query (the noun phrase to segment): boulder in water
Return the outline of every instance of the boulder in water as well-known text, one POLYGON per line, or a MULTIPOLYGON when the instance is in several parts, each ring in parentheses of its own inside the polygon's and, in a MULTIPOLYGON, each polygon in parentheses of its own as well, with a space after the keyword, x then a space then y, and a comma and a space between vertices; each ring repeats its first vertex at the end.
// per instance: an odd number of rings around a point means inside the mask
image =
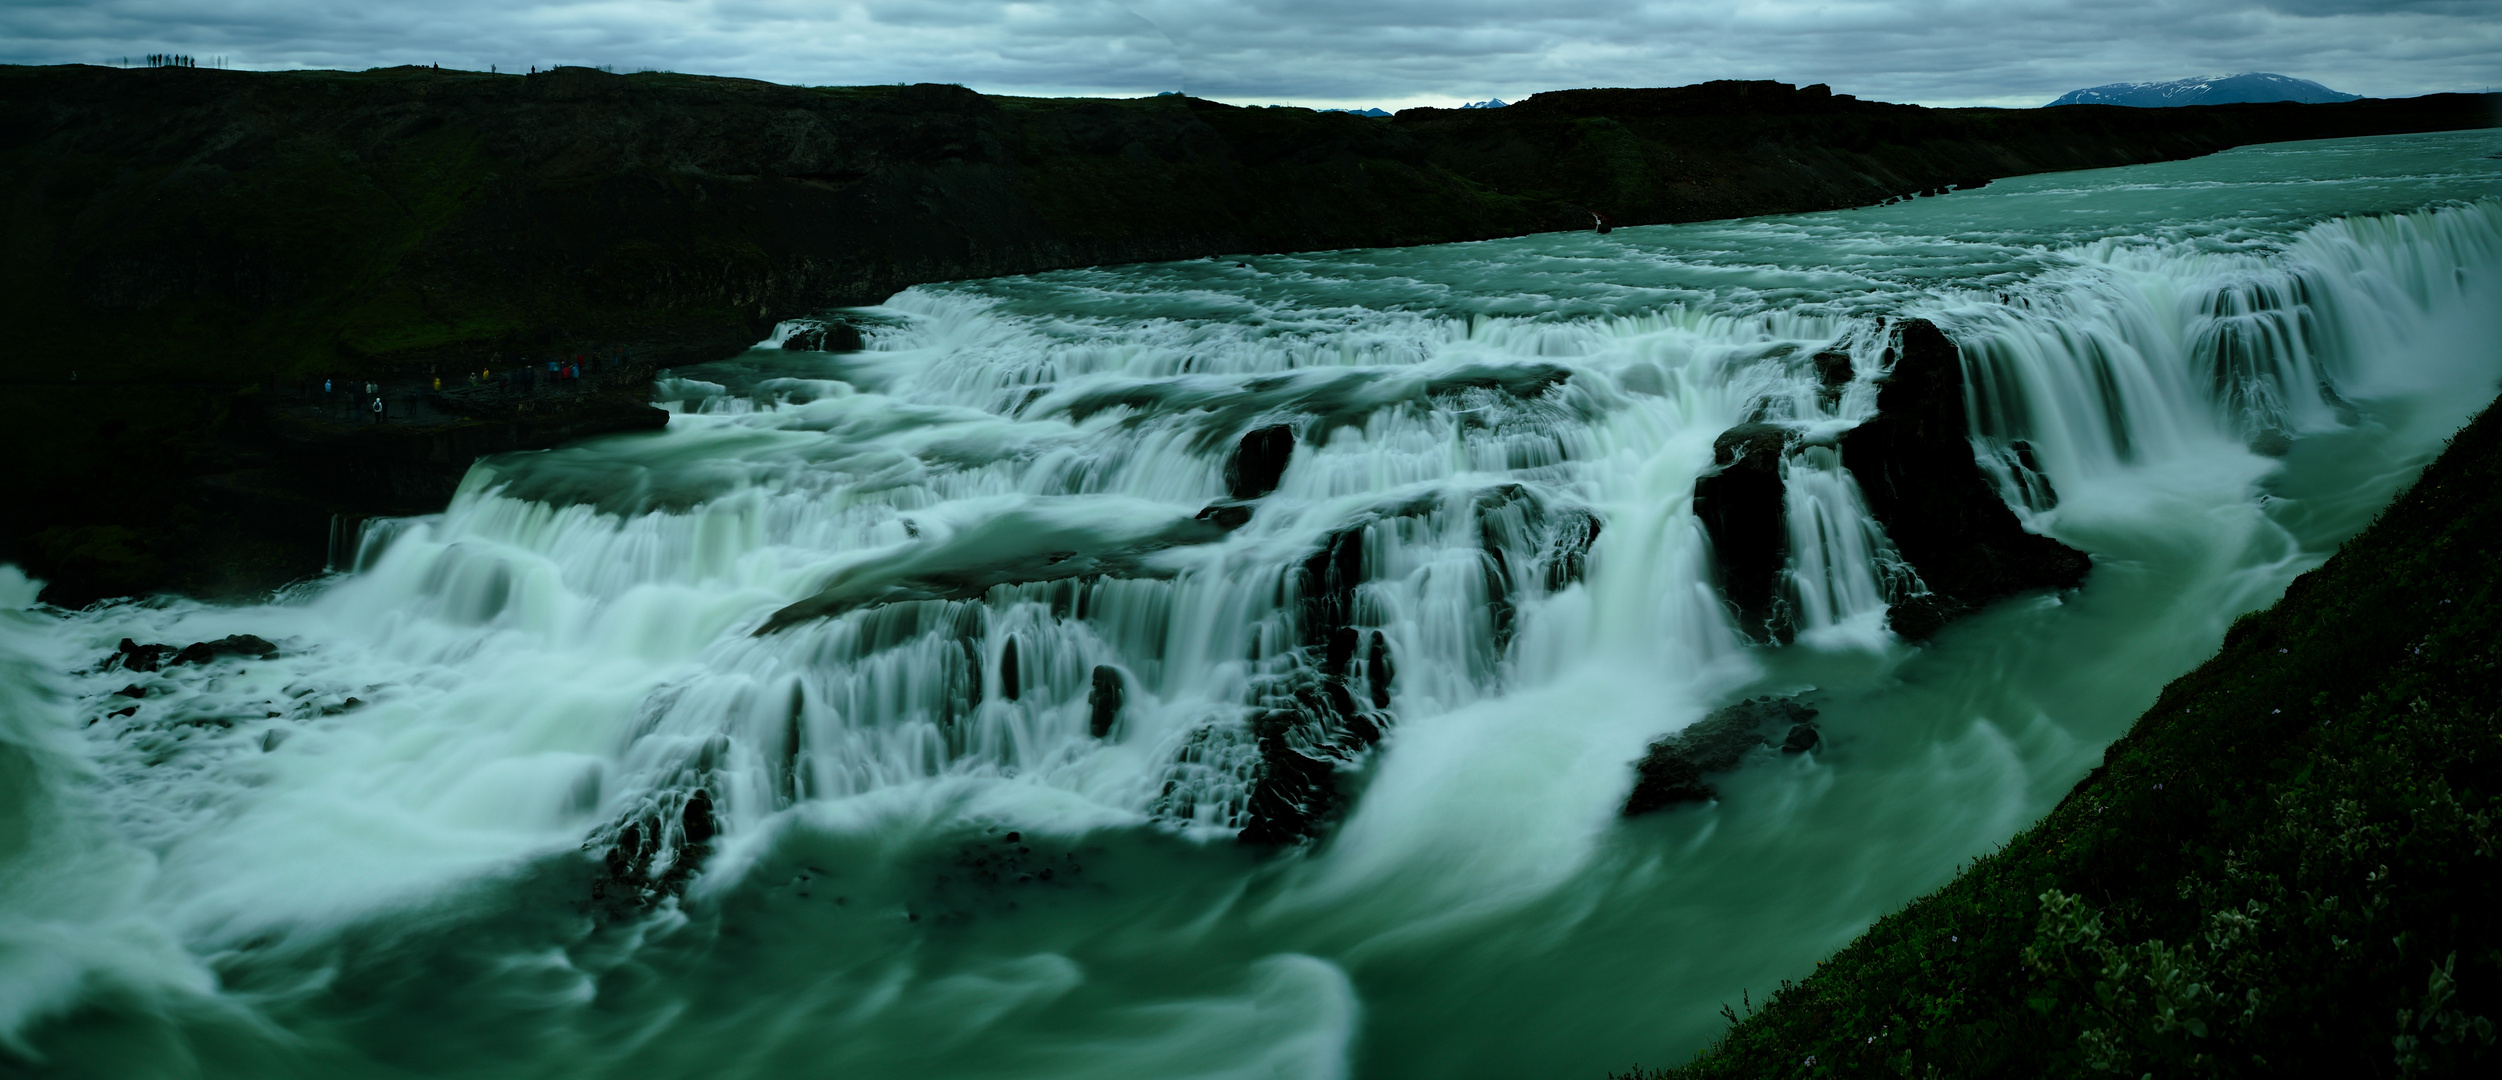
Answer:
POLYGON ((1367 659, 1367 670, 1371 702, 1376 709, 1387 709, 1391 700, 1391 685, 1395 675, 1395 668, 1385 635, 1377 630, 1372 632, 1367 659))
POLYGON ((785 350, 833 352, 858 352, 864 347, 864 341, 859 328, 847 322, 837 321, 807 323, 787 334, 780 348, 785 350))
POLYGON ((592 881, 591 894, 606 916, 621 918, 649 908, 664 897, 681 894, 709 855, 720 830, 718 813, 706 787, 689 791, 674 807, 665 792, 643 803, 609 828, 593 834, 585 843, 584 850, 597 853, 603 872, 592 881))
POLYGON ((117 663, 126 670, 141 672, 156 672, 164 662, 179 651, 173 646, 160 644, 139 644, 128 638, 123 638, 115 655, 107 663, 117 663))
POLYGON ((1099 665, 1093 669, 1089 698, 1090 720, 1090 734, 1099 740, 1108 737, 1119 716, 1124 700, 1124 685, 1117 669, 1107 665, 1099 665))
POLYGON ((1705 780, 1700 766, 1672 740, 1662 740, 1651 745, 1644 758, 1636 763, 1637 782, 1622 810, 1624 816, 1631 817, 1687 802, 1704 802, 1717 798, 1717 789, 1705 780))
POLYGON ((1228 532, 1238 529, 1249 522, 1253 512, 1250 506, 1237 503, 1216 503, 1204 508, 1195 516, 1195 520, 1228 532))
POLYGON ((1842 390, 1854 377, 1854 365, 1849 353, 1838 350, 1827 350, 1816 353, 1812 359, 1820 389, 1820 399, 1828 407, 1840 399, 1842 390))
POLYGON ((1820 745, 1821 741, 1819 729, 1811 722, 1802 722, 1791 727, 1781 746, 1783 753, 1802 753, 1815 751, 1820 745))
POLYGON ((1788 641, 1793 631, 1780 589, 1780 575, 1788 556, 1781 460, 1795 436, 1789 429, 1774 424, 1750 423, 1728 429, 1715 442, 1715 467, 1695 481, 1694 508, 1712 541, 1723 595, 1735 612, 1741 631, 1757 641, 1788 641))
POLYGON ((278 654, 277 648, 271 643, 254 635, 240 634, 212 641, 194 643, 184 648, 169 661, 167 666, 206 663, 228 656, 246 656, 262 659, 275 659, 278 654))
POLYGON ((1888 616, 1896 634, 1913 641, 1932 636, 1948 620, 1992 602, 2034 588, 2066 589, 2081 584, 2090 568, 2088 556, 2053 539, 2026 531, 1974 458, 1964 403, 1964 380, 1959 348, 1925 319, 1902 322, 1900 355, 1879 390, 1877 415, 1841 436, 1842 461, 1854 475, 1869 511, 1928 588, 1928 594, 1897 601, 1888 616))
POLYGON ((1253 723, 1260 761, 1260 776, 1250 795, 1246 824, 1237 836, 1241 843, 1258 846, 1296 845, 1314 837, 1322 823, 1336 812, 1344 798, 1337 785, 1337 762, 1326 757, 1326 750, 1302 745, 1302 714, 1283 710, 1266 713, 1253 723))
POLYGON ((689 845, 707 845, 718 830, 709 794, 699 789, 689 797, 682 814, 683 833, 689 845))
POLYGON ((1230 495, 1237 500, 1259 499, 1274 491, 1280 482, 1295 448, 1293 428, 1283 425, 1273 425, 1248 432, 1241 439, 1234 457, 1228 465, 1226 479, 1230 495))
POLYGON ((1337 776, 1340 766, 1352 762, 1382 737, 1379 714, 1366 712, 1363 702, 1386 707, 1392 668, 1387 638, 1354 625, 1357 590, 1368 577, 1365 540, 1370 521, 1341 529, 1305 560, 1295 586, 1300 598, 1296 610, 1303 660, 1259 692, 1266 708, 1252 724, 1258 764, 1239 838, 1246 844, 1269 846, 1298 844, 1315 838, 1344 803, 1337 776))
POLYGON ((1621 812, 1630 817, 1688 802, 1707 801, 1717 797, 1716 789, 1705 778, 1710 774, 1729 771, 1741 765, 1750 752, 1771 746, 1764 733, 1788 728, 1783 749, 1799 738, 1798 729, 1805 728, 1813 740, 1815 711, 1793 698, 1760 697, 1740 702, 1712 712, 1680 732, 1652 743, 1643 758, 1635 763, 1636 783, 1621 812))
POLYGON ((1545 560, 1547 592, 1557 592, 1582 579, 1586 570, 1589 552, 1602 532, 1602 520, 1591 511, 1575 508, 1557 514, 1549 535, 1549 548, 1545 560))

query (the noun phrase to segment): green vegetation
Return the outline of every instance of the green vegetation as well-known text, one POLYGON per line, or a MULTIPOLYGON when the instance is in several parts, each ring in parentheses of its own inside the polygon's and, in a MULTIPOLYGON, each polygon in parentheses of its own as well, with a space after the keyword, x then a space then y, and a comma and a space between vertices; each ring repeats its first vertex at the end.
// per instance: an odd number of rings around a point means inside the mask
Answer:
POLYGON ((2373 526, 2292 586, 2281 603, 2236 622, 2219 656, 2175 682, 2056 811, 1944 887, 1876 925, 1801 983, 1787 984, 1686 1067, 1641 1075, 1656 1080, 1752 1076, 2455 1076, 2502 1061, 2494 1019, 2502 1006, 2502 835, 2502 459, 2502 408, 2488 408, 2373 526))
POLYGON ((404 351, 520 325, 520 312, 429 294, 422 267, 410 265, 425 243, 485 194, 499 170, 474 132, 440 127, 376 145, 317 130, 275 126, 261 131, 217 131, 230 145, 196 146, 197 133, 145 132, 157 137, 137 147, 23 143, 0 152, 0 185, 32 196, 11 201, 0 259, 0 317, 15 329, 20 349, 6 374, 48 382, 141 380, 244 383, 332 371, 360 356, 404 351))

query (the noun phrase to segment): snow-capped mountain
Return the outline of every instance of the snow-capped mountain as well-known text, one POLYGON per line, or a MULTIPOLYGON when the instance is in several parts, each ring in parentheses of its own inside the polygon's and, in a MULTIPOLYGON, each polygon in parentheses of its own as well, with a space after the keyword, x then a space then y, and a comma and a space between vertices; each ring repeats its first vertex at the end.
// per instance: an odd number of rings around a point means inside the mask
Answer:
POLYGON ((2243 73, 2158 82, 2116 83, 2072 91, 2049 103, 2053 106, 2076 104, 2105 104, 2138 107, 2162 107, 2250 102, 2276 102, 2323 103, 2353 100, 2361 96, 2335 91, 2316 82, 2270 73, 2243 73))

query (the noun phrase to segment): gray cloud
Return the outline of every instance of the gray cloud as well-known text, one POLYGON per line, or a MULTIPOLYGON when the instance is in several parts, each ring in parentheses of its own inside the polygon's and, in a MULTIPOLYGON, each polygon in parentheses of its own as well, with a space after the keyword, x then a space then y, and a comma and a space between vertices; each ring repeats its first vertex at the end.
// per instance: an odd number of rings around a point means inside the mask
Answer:
POLYGON ((165 50, 231 58, 236 67, 365 67, 402 63, 506 69, 573 63, 686 71, 817 85, 950 81, 997 93, 1138 95, 1176 88, 1229 102, 1400 105, 1518 96, 1562 87, 1676 85, 1720 77, 1822 82, 1865 97, 1933 104, 2038 104, 2078 86, 2249 70, 2278 71, 2352 92, 2389 96, 2502 85, 2502 0, 1761 0, 1707 3, 1641 0, 731 0, 439 0, 421 7, 340 0, 7 0, 0 4, 0 62, 103 63, 165 50))

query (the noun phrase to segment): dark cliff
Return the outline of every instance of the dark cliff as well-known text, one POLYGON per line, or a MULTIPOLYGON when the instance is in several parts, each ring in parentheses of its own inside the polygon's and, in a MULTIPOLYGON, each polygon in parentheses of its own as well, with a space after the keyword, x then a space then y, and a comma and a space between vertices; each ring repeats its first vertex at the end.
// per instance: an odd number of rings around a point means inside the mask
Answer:
MULTIPOLYGON (((321 443, 267 437, 272 403, 326 374, 409 386, 520 357, 629 356, 644 365, 717 357, 764 336, 777 320, 881 299, 918 282, 1212 254, 1426 244, 1587 226, 1596 212, 1623 226, 1844 207, 2015 174, 2190 157, 2249 142, 2483 126, 2494 111, 2485 97, 2171 109, 1935 110, 1870 102, 1770 82, 1544 93, 1505 110, 1412 110, 1389 120, 1186 99, 1054 100, 986 97, 955 86, 813 88, 656 73, 621 77, 576 67, 526 77, 406 68, 353 73, 0 67, 0 322, 9 329, 0 380, 14 424, 0 554, 56 579, 64 599, 170 587, 199 592, 255 588, 303 569, 303 553, 274 557, 232 530, 234 475, 269 476, 303 513, 401 511, 288 466, 321 443)), ((523 428, 471 431, 422 448, 523 445, 583 426, 543 418, 523 428)), ((607 429, 649 422, 599 399, 607 429)))

